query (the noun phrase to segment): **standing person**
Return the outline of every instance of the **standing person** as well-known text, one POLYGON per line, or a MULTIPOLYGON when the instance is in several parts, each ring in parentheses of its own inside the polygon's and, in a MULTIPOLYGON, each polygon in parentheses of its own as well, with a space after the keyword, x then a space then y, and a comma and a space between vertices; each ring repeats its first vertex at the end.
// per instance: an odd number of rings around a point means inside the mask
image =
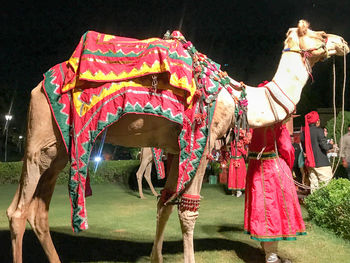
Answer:
MULTIPOLYGON (((333 149, 335 148, 332 149, 327 152, 327 157, 330 162, 332 160, 330 159, 337 157, 337 149, 333 149)), ((328 130, 325 126, 323 129, 324 130, 324 134, 327 140, 327 143, 331 143, 332 142, 333 144, 333 139, 331 138, 328 139, 328 130)))
POLYGON ((340 148, 341 146, 341 151, 342 164, 347 171, 347 174, 350 181, 350 123, 348 126, 348 133, 344 135, 341 139, 341 143, 340 148))
POLYGON ((280 123, 273 126, 254 129, 248 156, 249 160, 246 182, 245 208, 244 227, 246 233, 250 235, 252 239, 260 241, 265 254, 265 259, 267 263, 277 263, 282 261, 277 254, 278 241, 283 240, 295 240, 297 235, 301 235, 305 234, 305 228, 291 170, 293 166, 294 158, 294 149, 291 143, 291 139, 286 126, 280 123))
POLYGON ((331 166, 327 156, 327 151, 331 150, 336 148, 332 141, 327 142, 324 131, 320 126, 320 119, 318 114, 316 111, 312 111, 305 115, 305 127, 301 137, 302 145, 303 143, 304 152, 306 153, 305 164, 308 170, 310 182, 311 192, 312 193, 317 189, 318 189, 321 184, 326 185, 329 183, 333 176, 331 166))
POLYGON ((246 166, 244 156, 246 156, 246 151, 243 144, 238 144, 236 148, 235 142, 231 142, 231 151, 229 169, 228 179, 227 181, 228 185, 228 189, 232 191, 232 195, 235 195, 236 197, 240 197, 245 189, 246 177, 246 166))
POLYGON ((303 179, 299 163, 300 163, 299 159, 299 155, 303 153, 302 152, 300 145, 300 137, 298 137, 295 135, 294 134, 291 138, 293 149, 294 147, 294 157, 293 170, 292 168, 293 176, 294 174, 297 182, 302 183, 303 179))

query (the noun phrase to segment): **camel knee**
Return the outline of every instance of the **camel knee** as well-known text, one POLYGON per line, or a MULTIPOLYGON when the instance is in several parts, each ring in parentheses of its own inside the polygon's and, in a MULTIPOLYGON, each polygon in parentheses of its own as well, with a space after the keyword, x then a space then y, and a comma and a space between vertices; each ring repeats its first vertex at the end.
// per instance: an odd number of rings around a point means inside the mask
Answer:
POLYGON ((9 219, 16 209, 18 203, 20 190, 20 186, 18 186, 16 192, 12 201, 10 205, 6 211, 6 214, 8 218, 9 219))
POLYGON ((188 210, 181 212, 180 209, 178 213, 181 224, 181 226, 183 234, 189 233, 193 233, 194 227, 195 227, 195 223, 199 215, 199 212, 197 211, 190 211, 188 210))
POLYGON ((136 174, 137 181, 140 182, 142 181, 142 174, 138 172, 136 174))
POLYGON ((199 215, 198 209, 199 209, 200 200, 200 196, 196 196, 188 195, 184 194, 182 197, 180 202, 178 206, 178 213, 180 221, 183 234, 192 234, 194 229, 195 223, 199 215))
POLYGON ((13 236, 23 235, 25 228, 27 217, 27 212, 20 211, 19 209, 18 209, 11 213, 8 210, 7 213, 12 237, 13 236))

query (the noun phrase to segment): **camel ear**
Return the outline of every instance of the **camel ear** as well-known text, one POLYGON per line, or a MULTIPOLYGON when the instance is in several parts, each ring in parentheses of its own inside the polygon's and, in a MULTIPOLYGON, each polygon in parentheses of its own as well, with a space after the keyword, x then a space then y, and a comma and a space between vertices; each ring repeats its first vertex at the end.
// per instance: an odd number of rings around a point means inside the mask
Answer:
POLYGON ((299 37, 304 36, 306 34, 310 24, 305 20, 300 20, 298 23, 298 33, 299 37))

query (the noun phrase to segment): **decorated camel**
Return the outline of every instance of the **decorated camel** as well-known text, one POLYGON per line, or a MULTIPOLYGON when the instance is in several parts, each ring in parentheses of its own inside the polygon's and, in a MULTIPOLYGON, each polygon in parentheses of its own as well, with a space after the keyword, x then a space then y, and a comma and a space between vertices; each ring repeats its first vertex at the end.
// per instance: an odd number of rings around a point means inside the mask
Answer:
MULTIPOLYGON (((151 180, 151 176, 152 164, 155 158, 151 147, 143 147, 145 148, 141 148, 140 155, 140 165, 138 170, 136 173, 137 180, 138 184, 139 195, 141 199, 145 199, 142 188, 142 179, 144 176, 154 196, 158 196, 158 194, 154 188, 151 180)), ((157 161, 155 161, 156 166, 158 162, 162 162, 158 164, 160 167, 156 167, 157 172, 157 174, 160 173, 159 177, 163 178, 165 177, 164 170, 164 165, 161 159, 157 161)), ((162 158, 163 152, 164 151, 160 151, 161 156, 159 157, 162 158)), ((156 150, 158 149, 153 149, 156 150)))
MULTIPOLYGON (((157 221, 155 238, 150 258, 152 262, 163 262, 162 253, 165 226, 176 203, 178 207, 178 215, 183 235, 184 255, 184 262, 195 262, 193 239, 195 223, 199 214, 200 192, 207 162, 216 139, 224 137, 239 118, 235 109, 245 104, 241 94, 243 88, 250 106, 247 114, 250 127, 261 127, 285 120, 290 117, 300 99, 301 92, 311 73, 312 65, 333 55, 345 56, 349 51, 348 45, 341 37, 320 31, 312 31, 306 21, 301 20, 296 27, 288 30, 279 65, 272 81, 259 88, 246 86, 231 79, 222 72, 217 65, 195 50, 193 46, 177 33, 172 34, 161 46, 172 45, 177 48, 183 71, 189 65, 193 65, 193 77, 196 88, 194 92, 174 91, 174 80, 181 79, 169 73, 176 64, 166 63, 157 68, 165 69, 166 73, 144 75, 133 79, 127 79, 110 85, 124 85, 122 91, 123 100, 130 93, 137 93, 137 97, 132 97, 124 106, 129 110, 131 104, 141 106, 125 112, 116 122, 112 117, 117 115, 114 111, 123 112, 116 103, 105 116, 102 111, 109 106, 111 96, 99 104, 98 97, 111 91, 110 86, 98 89, 98 85, 107 85, 106 82, 92 83, 87 90, 82 90, 82 85, 88 85, 87 77, 83 78, 84 63, 97 62, 101 61, 92 56, 92 49, 83 51, 78 57, 73 55, 69 62, 60 64, 58 69, 53 67, 44 80, 32 91, 28 116, 26 151, 20 183, 13 200, 7 211, 10 227, 14 262, 22 262, 22 240, 27 220, 36 234, 50 262, 60 262, 50 235, 48 219, 48 212, 58 173, 64 168, 69 159, 71 163, 71 180, 70 190, 72 205, 73 230, 78 231, 87 228, 86 213, 84 202, 86 181, 84 157, 90 142, 80 141, 85 128, 93 124, 95 115, 100 114, 102 119, 96 122, 96 131, 89 131, 90 135, 97 135, 109 126, 106 136, 106 142, 129 147, 156 147, 164 149, 168 153, 170 164, 166 183, 157 205, 157 221), (60 107, 58 113, 50 98, 58 94, 58 88, 63 97, 54 97, 60 101, 66 99, 69 105, 76 102, 75 114, 79 117, 89 113, 89 105, 97 106, 88 119, 84 119, 81 125, 70 115, 66 114, 63 119, 71 126, 64 126, 65 122, 57 118, 57 114, 68 112, 70 107, 60 107), (150 102, 162 96, 167 99, 162 107, 163 111, 167 111, 166 117, 151 113, 150 102), (190 107, 198 110, 182 118, 183 126, 176 118, 180 116, 176 110, 181 109, 185 111, 190 107), (82 151, 82 157, 78 161, 72 153, 82 151), (190 157, 199 152, 204 157, 199 160, 190 157), (183 93, 195 95, 193 99, 184 98, 183 93), (142 96, 147 96, 148 103, 143 105, 142 96), (50 85, 54 85, 53 95, 48 92, 50 85), (189 139, 197 136, 198 140, 193 141, 189 139), (64 78, 59 74, 68 72, 64 78), (125 85, 136 87, 130 90, 125 85), (170 102, 168 110, 164 105, 170 102), (191 57, 186 56, 187 50, 191 57), (76 68, 77 62, 82 63, 76 68), (182 54, 181 47, 185 49, 182 54), (70 136, 68 141, 66 134, 70 136)), ((104 40, 113 41, 113 36, 99 36, 98 40, 94 39, 94 43, 104 40)), ((86 72, 94 77, 100 77, 102 70, 96 73, 90 68, 86 72)), ((105 57, 108 52, 100 48, 99 52, 105 57)), ((91 35, 87 34, 83 40, 88 41, 91 35)), ((110 73, 107 78, 115 80, 110 73)), ((156 53, 161 56, 160 48, 156 53)), ((182 80, 180 86, 187 82, 182 80)), ((153 44, 147 47, 157 46, 153 44)))

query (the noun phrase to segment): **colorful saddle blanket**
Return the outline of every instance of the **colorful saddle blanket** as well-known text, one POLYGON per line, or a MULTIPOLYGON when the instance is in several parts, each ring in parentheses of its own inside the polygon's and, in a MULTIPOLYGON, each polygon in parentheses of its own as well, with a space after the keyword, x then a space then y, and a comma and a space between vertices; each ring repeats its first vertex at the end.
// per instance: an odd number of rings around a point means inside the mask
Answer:
POLYGON ((88 228, 85 202, 85 192, 90 154, 97 136, 103 132, 105 128, 119 120, 122 116, 132 113, 160 116, 180 125, 182 129, 179 138, 180 157, 177 193, 181 192, 185 186, 195 174, 202 157, 207 141, 208 127, 215 108, 215 102, 207 99, 218 93, 220 88, 228 83, 227 79, 219 78, 220 66, 196 51, 191 42, 186 42, 180 32, 173 32, 171 40, 152 39, 138 40, 118 37, 90 31, 83 35, 79 44, 69 60, 53 67, 44 74, 43 86, 56 122, 58 126, 71 161, 71 174, 69 182, 69 191, 72 208, 72 226, 74 233, 88 228), (138 81, 134 81, 136 77, 165 74, 169 77, 170 89, 164 89, 160 86, 156 87, 143 85, 138 81), (196 54, 194 62, 193 54, 196 54))
POLYGON ((164 152, 162 149, 152 148, 152 152, 154 163, 156 168, 157 176, 158 179, 164 179, 165 177, 165 169, 163 160, 163 156, 164 152))

